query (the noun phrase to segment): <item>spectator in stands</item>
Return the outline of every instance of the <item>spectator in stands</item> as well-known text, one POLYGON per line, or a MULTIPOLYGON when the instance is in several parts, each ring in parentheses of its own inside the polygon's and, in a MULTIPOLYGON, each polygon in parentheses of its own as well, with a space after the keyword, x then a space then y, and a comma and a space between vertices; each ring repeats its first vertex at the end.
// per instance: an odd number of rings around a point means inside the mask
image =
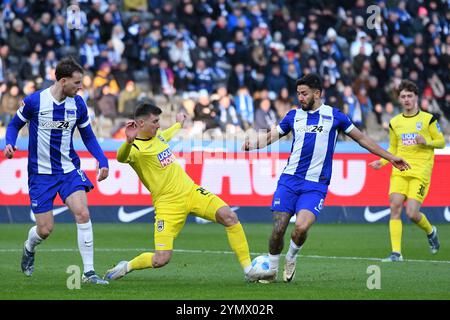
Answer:
POLYGON ((83 68, 92 72, 95 72, 95 60, 97 56, 99 56, 100 52, 97 44, 95 39, 95 35, 89 34, 80 49, 80 52, 81 64, 83 68))
MULTIPOLYGON (((294 107, 295 108, 294 104, 287 88, 282 88, 274 103, 274 108, 276 111, 278 119, 283 119, 289 111, 290 110, 294 107)), ((330 101, 327 98, 326 101, 330 101)))
POLYGON ((98 109, 100 113, 100 115, 104 117, 109 118, 112 120, 116 119, 117 115, 117 97, 111 93, 111 91, 110 86, 106 85, 105 85, 101 87, 101 96, 97 103, 98 109))
POLYGON ((352 121, 355 126, 359 129, 364 129, 364 118, 363 111, 360 104, 351 87, 349 86, 345 86, 343 94, 343 110, 345 114, 347 114, 352 121))
POLYGON ((123 117, 129 118, 133 118, 134 113, 134 109, 137 104, 142 92, 133 80, 129 80, 126 84, 125 89, 120 92, 118 99, 118 114, 123 117))
POLYGON ((229 90, 231 94, 235 94, 239 88, 244 87, 249 88, 251 85, 251 81, 250 77, 246 71, 243 63, 239 63, 234 66, 234 67, 230 77, 228 81, 228 90, 229 90))
POLYGON ((254 107, 253 98, 250 93, 247 86, 244 85, 239 88, 236 93, 234 101, 235 106, 238 113, 242 121, 242 125, 244 130, 246 130, 253 127, 254 121, 254 107))
POLYGON ((108 93, 117 96, 120 90, 120 89, 117 82, 114 77, 111 73, 111 67, 109 63, 108 62, 104 62, 100 67, 100 68, 96 74, 93 81, 93 86, 96 90, 105 86, 109 87, 108 93))
POLYGON ((241 127, 242 122, 240 117, 234 105, 231 101, 229 95, 220 97, 218 101, 217 106, 217 114, 216 118, 223 132, 229 133, 233 134, 242 131, 242 125, 241 127))
POLYGON ((11 54, 17 57, 21 60, 21 58, 26 56, 30 51, 30 44, 28 39, 25 33, 23 20, 18 19, 14 19, 12 23, 12 29, 8 35, 8 44, 11 50, 11 54))
POLYGON ((3 126, 6 127, 12 119, 16 113, 20 106, 21 100, 22 102, 23 97, 20 93, 20 88, 16 85, 11 85, 6 94, 1 95, 1 121, 3 126))
POLYGON ((259 107, 255 113, 255 120, 254 129, 258 131, 259 130, 270 131, 272 127, 276 125, 278 121, 277 113, 272 109, 270 99, 264 98, 260 103, 259 107))
POLYGON ((204 89, 200 90, 198 100, 194 108, 194 115, 193 122, 194 120, 193 131, 200 132, 206 130, 217 128, 219 125, 216 118, 217 112, 214 106, 210 100, 208 91, 204 89))
POLYGON ((205 89, 210 93, 212 92, 213 88, 213 70, 209 67, 206 64, 204 60, 201 59, 196 62, 194 74, 194 90, 198 91, 204 89, 205 89))

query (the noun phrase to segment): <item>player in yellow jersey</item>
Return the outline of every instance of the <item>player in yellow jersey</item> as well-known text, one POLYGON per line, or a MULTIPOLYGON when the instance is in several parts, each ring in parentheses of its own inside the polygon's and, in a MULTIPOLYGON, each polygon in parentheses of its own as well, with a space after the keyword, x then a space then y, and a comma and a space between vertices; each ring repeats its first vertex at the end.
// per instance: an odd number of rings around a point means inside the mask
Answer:
MULTIPOLYGON (((391 212, 389 225, 392 249, 391 255, 382 261, 387 262, 402 261, 401 247, 402 227, 401 215, 404 202, 406 207, 406 216, 420 228, 426 232, 431 251, 434 254, 438 252, 440 246, 436 227, 431 225, 426 216, 419 210, 428 192, 434 160, 434 148, 445 148, 445 140, 437 120, 432 114, 420 110, 418 106, 418 88, 414 83, 408 80, 403 80, 398 88, 399 100, 403 112, 390 120, 389 129, 390 145, 388 150, 395 155, 404 159, 411 165, 411 170, 402 171, 392 168, 389 191, 391 212)), ((375 169, 379 169, 388 162, 382 159, 368 164, 375 169)))
POLYGON ((159 268, 165 266, 171 258, 173 250, 173 242, 183 227, 189 214, 222 224, 225 228, 229 243, 244 270, 245 280, 254 282, 261 279, 264 275, 252 268, 248 245, 243 228, 236 215, 225 202, 215 195, 195 184, 178 163, 168 144, 172 138, 183 125, 186 115, 181 113, 176 116, 176 124, 164 131, 160 131, 159 116, 162 111, 158 107, 148 103, 143 103, 136 108, 135 115, 135 120, 127 123, 125 132, 127 140, 119 149, 117 153, 117 161, 124 163, 128 163, 136 172, 142 182, 152 194, 155 211, 154 238, 155 251, 143 253, 130 261, 121 261, 113 268, 107 271, 104 278, 111 280, 117 279, 134 270, 150 268, 159 268))

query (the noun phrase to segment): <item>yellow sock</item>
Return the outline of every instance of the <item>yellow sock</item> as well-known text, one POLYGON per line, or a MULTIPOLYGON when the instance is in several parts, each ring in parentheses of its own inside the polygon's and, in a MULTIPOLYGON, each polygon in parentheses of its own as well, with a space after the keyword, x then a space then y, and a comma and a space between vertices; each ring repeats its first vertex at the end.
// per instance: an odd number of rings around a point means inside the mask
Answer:
POLYGON ((432 233, 432 226, 426 217, 425 214, 421 213, 421 217, 420 221, 416 223, 417 226, 426 232, 427 236, 428 235, 432 233))
POLYGON ((128 271, 138 270, 141 269, 152 268, 152 260, 154 253, 150 252, 146 252, 136 257, 128 263, 128 271))
POLYGON ((391 240, 392 252, 396 252, 401 253, 401 248, 402 228, 402 221, 399 219, 394 219, 396 220, 391 219, 389 223, 390 234, 391 240))
POLYGON ((238 223, 234 225, 229 227, 225 227, 227 234, 228 239, 230 246, 235 253, 242 267, 245 268, 251 265, 251 261, 248 244, 246 238, 242 225, 238 221, 238 223))

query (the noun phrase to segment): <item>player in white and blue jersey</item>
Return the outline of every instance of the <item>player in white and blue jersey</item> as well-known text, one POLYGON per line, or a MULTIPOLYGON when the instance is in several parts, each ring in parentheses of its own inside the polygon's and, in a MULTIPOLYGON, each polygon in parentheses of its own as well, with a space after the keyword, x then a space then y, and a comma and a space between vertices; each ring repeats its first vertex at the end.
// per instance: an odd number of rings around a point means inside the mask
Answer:
POLYGON ((409 168, 409 164, 381 148, 371 139, 354 126, 348 117, 337 109, 322 103, 321 98, 322 87, 319 75, 309 74, 297 80, 297 94, 300 106, 288 112, 284 119, 265 136, 260 137, 255 141, 246 140, 242 149, 249 150, 263 148, 291 132, 293 133, 293 140, 290 157, 279 179, 277 187, 272 200, 273 228, 269 241, 269 253, 270 267, 265 282, 272 282, 276 280, 280 256, 284 245, 284 236, 291 217, 296 213, 296 220, 295 227, 292 233, 283 276, 285 282, 289 282, 294 278, 297 255, 307 237, 307 233, 322 209, 326 196, 332 173, 332 160, 339 131, 343 132, 369 151, 389 161, 400 170, 405 170, 409 168))
POLYGON ((99 145, 90 125, 86 103, 76 94, 82 87, 82 81, 83 69, 71 57, 60 61, 56 68, 56 82, 49 88, 38 91, 26 97, 7 129, 6 136, 6 145, 4 153, 7 158, 13 158, 16 149, 15 145, 19 132, 24 125, 28 123, 29 131, 28 160, 28 182, 31 207, 36 219, 36 225, 29 230, 28 239, 25 241, 21 265, 22 270, 27 276, 31 276, 34 270, 34 263, 35 247, 50 235, 54 226, 53 209, 53 203, 57 193, 73 213, 77 223, 78 245, 84 266, 83 281, 87 283, 104 284, 108 283, 95 274, 93 259, 93 234, 87 202, 86 192, 92 189, 93 185, 80 168, 80 160, 73 147, 73 135, 75 128, 78 128, 83 141, 89 151, 99 162, 99 169, 98 182, 106 179, 108 175, 108 161, 99 145))

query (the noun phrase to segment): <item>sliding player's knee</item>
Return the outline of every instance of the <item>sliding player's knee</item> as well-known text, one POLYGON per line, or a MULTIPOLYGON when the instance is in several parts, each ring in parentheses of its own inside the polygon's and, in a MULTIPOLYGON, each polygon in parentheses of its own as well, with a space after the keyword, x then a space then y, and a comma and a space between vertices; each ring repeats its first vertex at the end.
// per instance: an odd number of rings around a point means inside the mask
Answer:
POLYGON ((236 224, 239 222, 236 213, 232 211, 229 207, 224 207, 219 209, 216 215, 216 220, 223 225, 228 227, 236 224))
POLYGON ((419 211, 415 208, 411 208, 407 207, 406 210, 406 214, 408 218, 415 221, 415 219, 416 221, 419 215, 419 211))
POLYGON ((166 252, 156 251, 154 257, 153 255, 153 259, 152 264, 154 268, 160 268, 168 264, 171 258, 171 252, 166 252))

